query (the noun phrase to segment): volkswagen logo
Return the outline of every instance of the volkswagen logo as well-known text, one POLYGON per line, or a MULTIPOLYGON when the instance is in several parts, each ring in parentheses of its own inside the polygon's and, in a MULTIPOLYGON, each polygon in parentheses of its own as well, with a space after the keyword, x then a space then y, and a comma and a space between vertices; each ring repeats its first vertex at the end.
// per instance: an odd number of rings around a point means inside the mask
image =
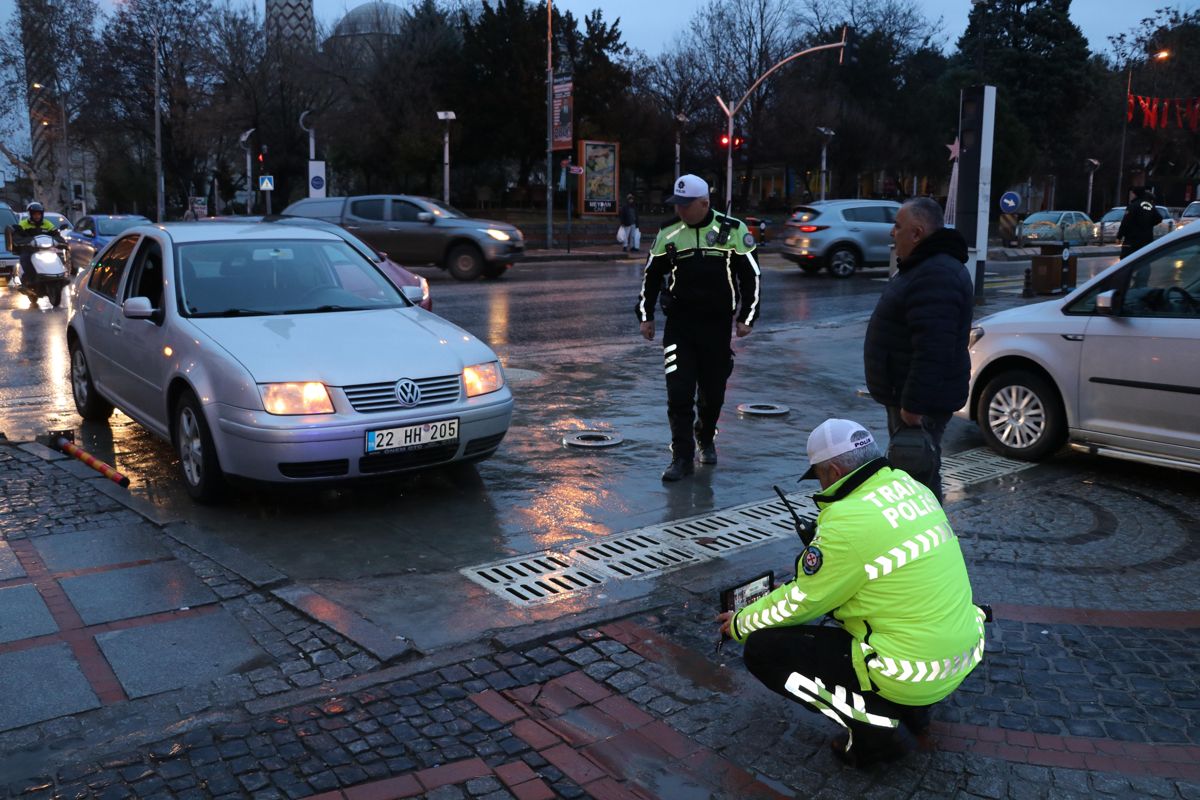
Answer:
POLYGON ((407 407, 415 406, 421 401, 421 389, 412 379, 405 378, 398 381, 395 385, 394 390, 396 398, 400 405, 407 407))

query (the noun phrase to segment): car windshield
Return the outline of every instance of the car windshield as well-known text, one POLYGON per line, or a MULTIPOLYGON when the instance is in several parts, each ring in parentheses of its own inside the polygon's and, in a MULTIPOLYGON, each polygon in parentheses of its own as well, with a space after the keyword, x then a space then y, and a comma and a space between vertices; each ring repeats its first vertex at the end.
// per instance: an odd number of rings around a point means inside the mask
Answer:
POLYGON ((1052 223, 1057 224, 1061 218, 1061 212, 1037 212, 1027 217, 1024 221, 1025 224, 1038 223, 1052 223))
POLYGON ((1125 212, 1125 208, 1115 208, 1106 213, 1102 218, 1100 222, 1113 222, 1120 221, 1123 217, 1125 212))
POLYGON ((1181 213, 1181 218, 1191 218, 1200 217, 1200 202, 1193 202, 1181 213))
POLYGON ((433 214, 438 217, 453 218, 466 218, 467 215, 453 207, 431 199, 424 199, 426 203, 430 206, 433 214))
POLYGON ((179 300, 183 315, 194 317, 252 316, 353 311, 406 307, 409 303, 364 255, 343 240, 287 239, 282 240, 249 239, 245 240, 181 244, 177 249, 179 300))
POLYGON ((110 218, 98 217, 96 220, 97 229, 96 234, 104 236, 114 236, 134 226, 149 222, 148 218, 140 217, 118 218, 110 218))

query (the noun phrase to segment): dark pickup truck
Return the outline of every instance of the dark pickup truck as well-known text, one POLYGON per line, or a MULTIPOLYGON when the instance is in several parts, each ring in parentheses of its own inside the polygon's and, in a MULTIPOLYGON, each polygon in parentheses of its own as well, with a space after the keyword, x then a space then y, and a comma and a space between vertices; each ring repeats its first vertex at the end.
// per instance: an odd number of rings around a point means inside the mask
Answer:
POLYGON ((430 198, 407 195, 366 195, 338 198, 307 198, 293 203, 283 210, 283 215, 320 219, 339 224, 387 255, 390 259, 406 266, 433 264, 447 270, 456 279, 467 281, 481 277, 494 278, 503 274, 512 263, 524 255, 524 240, 520 230, 511 224, 472 218, 453 208, 430 198))

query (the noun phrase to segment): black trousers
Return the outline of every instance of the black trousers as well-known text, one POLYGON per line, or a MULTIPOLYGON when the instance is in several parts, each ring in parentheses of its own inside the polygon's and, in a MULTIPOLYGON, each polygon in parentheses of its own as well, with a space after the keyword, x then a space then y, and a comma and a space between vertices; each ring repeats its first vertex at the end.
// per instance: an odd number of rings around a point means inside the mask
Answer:
MULTIPOLYGON (((932 443, 933 455, 931 463, 924 471, 911 469, 907 464, 893 462, 893 466, 906 471, 916 480, 931 489, 940 503, 944 501, 941 473, 941 444, 945 430, 952 416, 951 412, 934 415, 923 415, 921 426, 932 443)), ((886 406, 889 436, 894 438, 901 429, 908 427, 903 421, 900 407, 886 406)))
POLYGON ((694 458, 695 440, 704 445, 712 444, 717 432, 717 423, 724 400, 726 382, 733 369, 733 355, 730 345, 732 333, 732 317, 697 319, 670 315, 666 321, 663 338, 663 348, 668 400, 668 418, 671 430, 673 457, 688 460, 694 458))
POLYGON ((903 722, 910 731, 921 731, 928 722, 928 706, 902 706, 871 691, 861 691, 850 656, 853 639, 843 628, 829 626, 803 625, 766 628, 752 633, 745 642, 744 659, 748 670, 767 687, 785 697, 829 718, 847 730, 850 735, 847 752, 853 751, 859 758, 867 761, 895 753, 898 726, 903 722))

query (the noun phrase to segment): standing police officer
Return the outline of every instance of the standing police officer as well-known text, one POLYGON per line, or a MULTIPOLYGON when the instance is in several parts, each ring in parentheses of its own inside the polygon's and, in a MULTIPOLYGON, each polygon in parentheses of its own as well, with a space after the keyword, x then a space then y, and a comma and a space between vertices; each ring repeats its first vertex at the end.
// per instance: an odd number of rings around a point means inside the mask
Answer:
POLYGON ((1133 252, 1151 243, 1153 239, 1153 229, 1164 219, 1153 203, 1153 198, 1145 187, 1135 187, 1131 192, 1131 199, 1119 226, 1117 237, 1122 241, 1120 256, 1124 258, 1133 252))
POLYGON ((760 270, 753 256, 755 240, 742 221, 710 210, 708 183, 693 174, 681 175, 668 202, 675 206, 677 216, 662 225, 650 250, 636 311, 644 338, 654 340, 654 307, 661 291, 665 293, 663 307, 667 317, 662 337, 672 443, 672 461, 662 476, 662 481, 676 481, 694 472, 693 458, 698 444, 701 464, 716 464, 717 458, 714 441, 728 377, 732 371, 731 330, 736 319, 736 336, 747 336, 759 314, 760 270))

